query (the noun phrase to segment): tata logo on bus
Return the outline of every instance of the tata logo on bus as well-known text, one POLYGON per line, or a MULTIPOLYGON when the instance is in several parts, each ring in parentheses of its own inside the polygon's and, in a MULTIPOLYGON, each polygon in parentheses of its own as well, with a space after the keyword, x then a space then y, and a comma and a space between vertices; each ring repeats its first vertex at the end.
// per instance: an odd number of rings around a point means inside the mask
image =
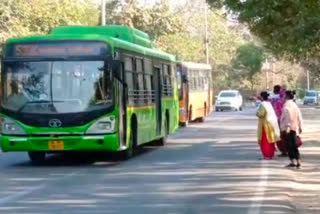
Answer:
POLYGON ((49 126, 53 128, 57 128, 62 126, 62 122, 58 119, 53 119, 49 120, 49 126))

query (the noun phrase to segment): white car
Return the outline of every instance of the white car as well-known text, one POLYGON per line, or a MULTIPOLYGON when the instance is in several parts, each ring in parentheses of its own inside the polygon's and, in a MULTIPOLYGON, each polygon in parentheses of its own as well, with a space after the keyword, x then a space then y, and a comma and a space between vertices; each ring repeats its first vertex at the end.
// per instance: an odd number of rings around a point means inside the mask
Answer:
POLYGON ((217 98, 216 100, 215 107, 216 111, 233 110, 237 111, 242 110, 243 103, 243 99, 242 96, 239 91, 235 90, 224 90, 219 93, 219 95, 215 98, 217 98))
POLYGON ((305 96, 304 99, 304 105, 306 105, 310 104, 315 105, 319 103, 319 96, 317 91, 307 91, 305 96))

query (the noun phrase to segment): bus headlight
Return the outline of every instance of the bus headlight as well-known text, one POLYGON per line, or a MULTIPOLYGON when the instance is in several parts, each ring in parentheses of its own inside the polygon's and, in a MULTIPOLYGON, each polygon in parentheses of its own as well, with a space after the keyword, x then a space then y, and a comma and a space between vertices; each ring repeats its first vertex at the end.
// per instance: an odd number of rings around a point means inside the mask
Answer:
POLYGON ((27 133, 24 130, 18 123, 11 119, 7 118, 3 118, 1 122, 1 133, 5 135, 24 135, 27 133))
POLYGON ((87 134, 104 134, 113 133, 115 130, 115 118, 114 116, 110 116, 98 120, 93 124, 90 126, 86 133, 87 134))

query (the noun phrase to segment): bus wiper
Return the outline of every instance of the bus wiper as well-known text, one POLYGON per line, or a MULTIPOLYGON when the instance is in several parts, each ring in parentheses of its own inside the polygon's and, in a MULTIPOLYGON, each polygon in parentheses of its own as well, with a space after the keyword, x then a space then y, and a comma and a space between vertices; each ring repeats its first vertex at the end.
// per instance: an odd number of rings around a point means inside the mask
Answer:
POLYGON ((38 100, 34 101, 29 101, 27 102, 22 106, 18 109, 17 113, 21 113, 23 109, 29 105, 30 104, 37 104, 50 103, 65 102, 63 101, 58 101, 42 100, 38 100))

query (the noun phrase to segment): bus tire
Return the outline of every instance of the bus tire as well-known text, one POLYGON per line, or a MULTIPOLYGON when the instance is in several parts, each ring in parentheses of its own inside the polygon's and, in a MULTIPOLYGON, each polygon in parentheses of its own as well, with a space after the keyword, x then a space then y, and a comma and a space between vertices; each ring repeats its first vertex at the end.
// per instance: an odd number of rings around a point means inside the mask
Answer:
POLYGON ((205 102, 204 104, 204 116, 205 118, 208 114, 209 113, 207 108, 207 104, 205 102))
POLYGON ((189 107, 188 116, 188 121, 191 122, 192 120, 192 106, 189 107))
POLYGON ((31 162, 35 164, 39 164, 45 160, 46 154, 47 153, 43 152, 34 151, 32 152, 28 152, 28 155, 31 162))
POLYGON ((201 117, 197 120, 201 123, 204 122, 204 119, 207 113, 206 102, 204 105, 204 113, 203 117, 201 117))
POLYGON ((165 125, 164 130, 165 128, 165 136, 159 139, 158 141, 158 145, 161 146, 165 146, 165 145, 167 142, 167 138, 169 134, 169 119, 167 114, 166 116, 165 125))
POLYGON ((187 127, 189 123, 188 122, 188 118, 185 122, 181 122, 181 127, 187 127))
POLYGON ((136 126, 135 122, 132 122, 131 128, 130 139, 128 147, 126 150, 122 151, 121 158, 123 160, 127 160, 135 156, 137 148, 137 124, 136 126))

